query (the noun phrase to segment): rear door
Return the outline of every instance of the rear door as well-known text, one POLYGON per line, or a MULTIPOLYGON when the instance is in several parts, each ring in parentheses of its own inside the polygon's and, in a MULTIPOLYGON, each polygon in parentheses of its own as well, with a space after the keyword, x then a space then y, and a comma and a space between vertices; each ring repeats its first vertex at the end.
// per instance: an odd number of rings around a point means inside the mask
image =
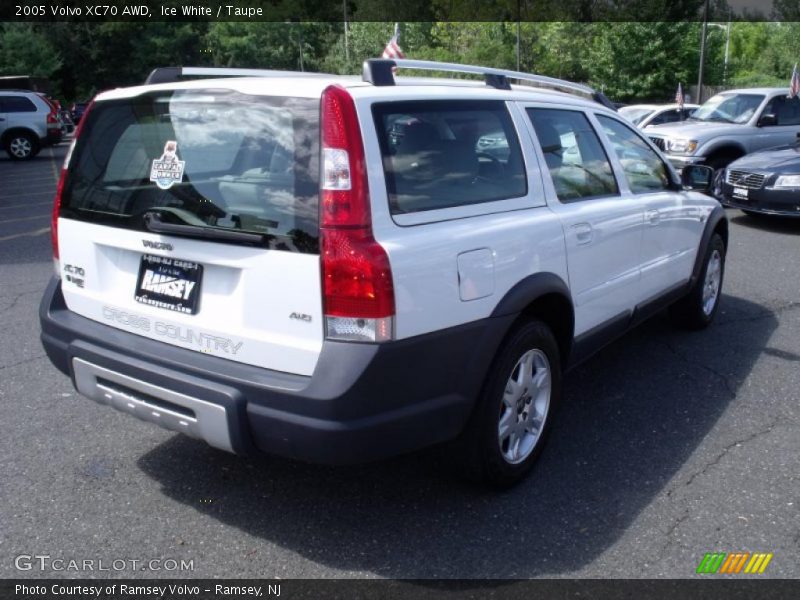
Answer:
POLYGON ((318 240, 319 98, 259 96, 218 88, 149 92, 136 97, 99 101, 90 113, 71 157, 58 224, 63 293, 69 309, 90 319, 156 340, 243 363, 304 375, 312 374, 323 341, 318 240))
POLYGON ((46 133, 44 116, 37 114, 37 108, 33 101, 23 95, 9 95, 0 96, 0 115, 4 120, 0 122, 3 126, 3 130, 15 127, 23 128, 31 131, 42 138, 46 133))
POLYGON ((565 238, 570 284, 576 309, 575 334, 579 335, 593 328, 628 316, 635 303, 639 282, 643 212, 641 203, 637 198, 623 194, 617 181, 610 161, 588 117, 583 111, 528 106, 526 110, 549 173, 554 199, 549 205, 561 220, 565 238))

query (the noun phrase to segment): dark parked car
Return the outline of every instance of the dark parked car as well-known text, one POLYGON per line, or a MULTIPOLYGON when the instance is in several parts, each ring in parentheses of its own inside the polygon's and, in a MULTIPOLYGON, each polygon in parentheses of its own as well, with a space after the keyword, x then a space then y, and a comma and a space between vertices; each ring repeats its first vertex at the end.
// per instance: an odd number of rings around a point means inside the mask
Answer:
POLYGON ((722 203, 727 206, 738 208, 749 214, 754 213, 800 217, 800 133, 797 141, 793 144, 775 147, 747 155, 731 163, 726 169, 722 189, 722 203))
POLYGON ((72 104, 70 108, 71 116, 74 125, 78 125, 83 114, 85 110, 88 105, 88 102, 78 102, 72 104))

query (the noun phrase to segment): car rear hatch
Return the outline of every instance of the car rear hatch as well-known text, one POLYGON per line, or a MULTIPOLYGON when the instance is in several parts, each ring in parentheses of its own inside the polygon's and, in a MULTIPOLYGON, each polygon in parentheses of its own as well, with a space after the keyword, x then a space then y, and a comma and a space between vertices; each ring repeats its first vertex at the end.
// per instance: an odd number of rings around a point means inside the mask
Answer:
MULTIPOLYGON (((244 93, 226 82, 206 82, 206 87, 148 90, 128 98, 113 93, 95 103, 82 120, 82 131, 67 161, 55 214, 57 264, 67 308, 83 316, 129 332, 199 352, 283 372, 312 375, 323 342, 323 330, 319 243, 319 98, 244 93)), ((265 82, 258 89, 278 89, 275 83, 265 82)))

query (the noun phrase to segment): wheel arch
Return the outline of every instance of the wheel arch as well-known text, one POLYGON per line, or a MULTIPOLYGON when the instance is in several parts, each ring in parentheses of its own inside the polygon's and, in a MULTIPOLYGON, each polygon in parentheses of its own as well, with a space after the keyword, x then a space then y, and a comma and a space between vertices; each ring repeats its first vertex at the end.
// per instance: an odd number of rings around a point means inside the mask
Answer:
POLYGON ((720 204, 714 208, 709 216, 702 236, 700 241, 691 279, 692 286, 701 275, 704 257, 713 234, 718 233, 722 238, 724 244, 727 250, 728 244, 729 229, 728 220, 724 209, 720 204))
POLYGON ((38 133, 34 130, 30 128, 19 126, 14 126, 3 132, 0 142, 4 146, 12 136, 23 133, 31 136, 36 144, 41 145, 41 139, 38 133))
POLYGON ((520 319, 536 318, 544 322, 552 331, 558 344, 562 369, 567 363, 571 352, 574 335, 574 306, 568 286, 561 277, 553 273, 539 273, 526 277, 511 288, 498 304, 492 314, 493 317, 512 315, 518 315, 509 329, 509 333, 520 319))
POLYGON ((710 166, 716 163, 720 160, 731 159, 726 161, 724 166, 748 153, 746 150, 739 142, 727 141, 714 146, 707 153, 707 157, 704 163, 710 166))

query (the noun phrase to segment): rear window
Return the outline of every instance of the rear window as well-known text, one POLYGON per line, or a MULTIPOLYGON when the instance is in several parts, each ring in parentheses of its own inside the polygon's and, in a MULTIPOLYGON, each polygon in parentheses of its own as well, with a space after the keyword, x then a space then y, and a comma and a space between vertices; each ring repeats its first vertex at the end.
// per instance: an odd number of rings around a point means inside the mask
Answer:
POLYGON ((145 231, 144 216, 148 211, 158 211, 162 219, 175 223, 261 234, 268 247, 303 252, 318 253, 319 101, 314 99, 250 96, 227 90, 158 92, 120 101, 99 102, 90 113, 70 165, 70 173, 62 200, 62 217, 145 231))
POLYGON ((527 185, 522 155, 514 126, 503 101, 447 101, 378 103, 373 106, 373 114, 380 143, 390 207, 392 214, 410 213, 508 199, 527 195, 527 185))

